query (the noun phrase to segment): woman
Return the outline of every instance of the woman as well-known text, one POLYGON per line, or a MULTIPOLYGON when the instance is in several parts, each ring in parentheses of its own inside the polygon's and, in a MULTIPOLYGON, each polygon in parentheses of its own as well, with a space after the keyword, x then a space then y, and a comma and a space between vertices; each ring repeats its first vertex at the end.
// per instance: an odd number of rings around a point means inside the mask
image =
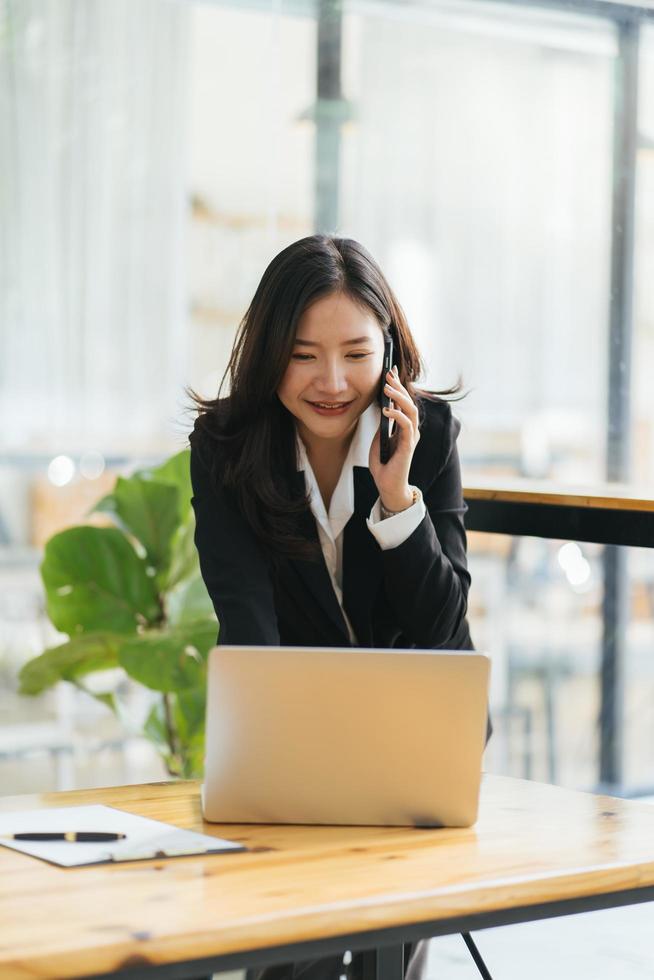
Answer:
MULTIPOLYGON (((249 644, 472 649, 465 613, 469 584, 459 463, 455 444, 459 426, 445 400, 414 385, 421 372, 421 361, 403 312, 378 265, 362 245, 350 239, 317 234, 293 243, 276 256, 266 269, 240 327, 226 373, 230 381, 230 396, 206 401, 191 393, 199 412, 190 441, 197 546, 202 574, 220 622, 219 644, 249 644), (386 416, 393 422, 392 455, 384 465, 380 461, 380 400, 384 340, 393 340, 395 367, 382 382, 393 403, 386 416)), ((335 980, 347 970, 340 956, 252 972, 260 980, 300 977, 310 980, 335 980)), ((407 980, 423 977, 426 943, 418 943, 408 967, 407 980)), ((356 954, 348 971, 354 978, 361 964, 356 954)))

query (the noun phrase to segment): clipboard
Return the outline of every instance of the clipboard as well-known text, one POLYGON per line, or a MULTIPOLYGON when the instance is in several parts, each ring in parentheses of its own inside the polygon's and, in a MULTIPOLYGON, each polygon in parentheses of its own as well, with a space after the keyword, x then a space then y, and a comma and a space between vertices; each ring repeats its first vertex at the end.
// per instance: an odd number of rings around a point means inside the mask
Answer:
POLYGON ((141 816, 110 806, 97 804, 91 805, 8 812, 0 814, 0 845, 18 851, 62 867, 76 867, 96 864, 125 862, 218 853, 231 853, 247 851, 246 847, 237 842, 177 827, 173 825, 141 816), (59 832, 74 831, 104 831, 126 834, 126 839, 108 842, 27 841, 3 839, 2 835, 14 833, 48 831, 59 832))

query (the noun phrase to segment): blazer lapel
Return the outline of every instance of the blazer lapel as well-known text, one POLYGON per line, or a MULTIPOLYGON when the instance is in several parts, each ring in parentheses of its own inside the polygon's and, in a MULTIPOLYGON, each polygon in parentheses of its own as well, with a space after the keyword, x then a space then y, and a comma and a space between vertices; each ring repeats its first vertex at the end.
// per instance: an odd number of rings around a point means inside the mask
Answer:
POLYGON ((345 609, 361 646, 373 645, 371 622, 372 608, 382 580, 383 570, 380 547, 368 529, 366 522, 372 507, 379 494, 372 475, 367 467, 354 466, 353 470, 354 480, 354 501, 355 511, 344 531, 343 554, 343 592, 345 609))
MULTIPOLYGON (((291 563, 295 568, 301 581, 309 591, 332 623, 342 635, 345 641, 349 644, 349 632, 339 603, 333 588, 332 582, 321 550, 317 561, 300 560, 292 560, 291 563)), ((315 519, 310 510, 302 516, 301 523, 302 534, 316 543, 320 549, 320 541, 315 519)), ((299 470, 295 476, 294 488, 300 496, 305 492, 304 473, 299 470)))

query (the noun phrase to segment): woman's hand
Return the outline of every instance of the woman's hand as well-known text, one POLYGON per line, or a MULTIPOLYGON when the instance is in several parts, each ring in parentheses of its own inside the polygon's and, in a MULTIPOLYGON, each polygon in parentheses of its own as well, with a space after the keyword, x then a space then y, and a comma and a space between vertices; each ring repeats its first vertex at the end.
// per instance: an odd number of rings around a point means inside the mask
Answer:
POLYGON ((369 467, 378 489, 382 505, 389 511, 399 511, 408 508, 413 503, 413 496, 408 483, 409 471, 415 448, 420 437, 418 409, 404 386, 400 382, 396 366, 388 373, 384 393, 392 399, 394 407, 387 411, 387 417, 395 422, 391 439, 392 455, 385 465, 380 462, 380 426, 372 442, 369 459, 369 467))

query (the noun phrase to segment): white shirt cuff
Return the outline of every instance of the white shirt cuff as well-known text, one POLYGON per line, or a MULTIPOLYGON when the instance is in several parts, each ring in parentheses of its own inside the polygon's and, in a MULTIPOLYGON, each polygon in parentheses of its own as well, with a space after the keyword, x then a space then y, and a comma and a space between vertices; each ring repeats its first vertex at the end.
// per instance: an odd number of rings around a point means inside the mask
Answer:
POLYGON ((426 513, 426 509, 420 489, 412 487, 410 489, 417 491, 417 500, 408 508, 382 521, 381 515, 380 498, 378 497, 367 520, 367 526, 377 541, 382 550, 389 550, 399 546, 412 534, 422 521, 426 513))

